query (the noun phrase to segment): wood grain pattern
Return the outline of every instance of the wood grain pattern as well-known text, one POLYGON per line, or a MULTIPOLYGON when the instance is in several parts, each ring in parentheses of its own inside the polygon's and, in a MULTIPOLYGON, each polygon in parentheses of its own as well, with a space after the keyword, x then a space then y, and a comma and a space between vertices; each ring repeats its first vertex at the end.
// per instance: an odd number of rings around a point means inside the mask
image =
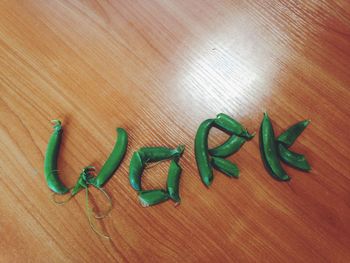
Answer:
MULTIPOLYGON (((153 0, 149 1, 43 0, 0 0, 0 169, 0 262, 11 262, 265 262, 350 262, 350 140, 350 2, 346 0, 332 1, 265 1, 153 0), (233 116, 252 131, 258 131, 264 110, 269 111, 277 134, 299 120, 310 118, 312 123, 298 140, 293 149, 306 154, 314 170, 309 175, 287 167, 292 179, 290 183, 275 182, 262 167, 257 136, 230 159, 241 168, 241 179, 232 180, 216 172, 212 187, 208 190, 201 183, 194 160, 193 145, 196 129, 203 120, 224 112, 233 116), (109 241, 100 238, 91 231, 85 214, 84 195, 80 194, 65 206, 56 206, 49 200, 50 192, 45 183, 43 172, 43 157, 51 130, 49 119, 62 118, 65 131, 59 163, 62 180, 72 187, 84 165, 93 164, 100 168, 113 147, 116 127, 124 127, 130 134, 130 143, 126 158, 106 188, 113 198, 114 208, 110 216, 99 224, 113 239, 109 241), (181 143, 186 144, 186 151, 181 163, 184 171, 181 181, 182 204, 175 208, 171 202, 147 209, 141 208, 127 178, 129 162, 133 151, 142 146, 162 145, 172 147, 181 143)), ((146 172, 144 179, 145 188, 164 186, 167 164, 146 172)), ((210 141, 211 146, 225 140, 225 135, 213 131, 210 141)), ((98 204, 104 202, 94 190, 98 204)))

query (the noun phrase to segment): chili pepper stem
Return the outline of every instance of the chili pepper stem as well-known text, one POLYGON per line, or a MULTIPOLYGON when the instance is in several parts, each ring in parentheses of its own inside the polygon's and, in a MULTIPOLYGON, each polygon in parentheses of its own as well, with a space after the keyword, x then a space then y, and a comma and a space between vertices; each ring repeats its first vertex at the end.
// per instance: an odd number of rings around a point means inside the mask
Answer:
POLYGON ((97 230, 92 220, 91 216, 93 212, 89 205, 89 192, 88 187, 85 188, 86 206, 86 211, 89 223, 90 226, 93 231, 100 236, 107 239, 110 239, 110 237, 104 234, 97 230))
MULTIPOLYGON (((58 194, 57 195, 54 191, 51 196, 51 201, 55 203, 57 205, 63 205, 67 203, 69 201, 70 201, 73 196, 73 194, 72 196, 69 191, 69 195, 70 194, 68 198, 62 201, 57 201, 56 198, 58 194)), ((69 190, 71 190, 70 188, 69 190)), ((60 196, 62 196, 61 194, 60 196)))
POLYGON ((108 193, 102 188, 96 188, 103 193, 107 200, 109 205, 108 209, 104 212, 100 214, 94 214, 94 217, 97 219, 102 219, 108 216, 111 211, 113 207, 113 205, 112 200, 108 193))

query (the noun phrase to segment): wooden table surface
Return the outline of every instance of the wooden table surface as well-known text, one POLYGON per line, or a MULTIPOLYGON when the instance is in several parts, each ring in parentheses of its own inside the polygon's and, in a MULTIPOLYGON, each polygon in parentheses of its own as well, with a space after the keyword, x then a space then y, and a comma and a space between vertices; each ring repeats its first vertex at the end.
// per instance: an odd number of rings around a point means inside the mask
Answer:
MULTIPOLYGON (((160 0, 156 1, 30 0, 26 1, 0 0, 0 168, 0 262, 308 262, 350 262, 350 71, 350 2, 346 0, 334 1, 228 1, 160 0), (313 168, 311 174, 285 167, 292 180, 287 183, 277 182, 265 171, 260 156, 257 136, 229 159, 239 166, 242 175, 237 181, 215 172, 213 185, 208 190, 200 180, 194 157, 194 139, 199 123, 221 112, 227 113, 242 123, 251 131, 258 131, 264 111, 268 111, 277 134, 296 122, 305 119, 312 119, 311 124, 293 146, 293 150, 305 154, 313 168), (52 131, 50 120, 56 118, 63 120, 65 131, 58 164, 62 181, 72 187, 84 166, 92 164, 100 168, 112 149, 116 138, 115 127, 124 127, 128 132, 130 141, 127 154, 121 166, 105 188, 113 198, 114 208, 107 218, 95 224, 112 238, 107 240, 95 234, 90 228, 85 211, 85 196, 82 192, 64 206, 56 206, 50 199, 51 194, 44 179, 43 162, 48 139, 52 131), (131 154, 141 146, 174 146, 185 143, 186 151, 180 162, 183 168, 180 189, 182 203, 176 208, 171 201, 149 208, 142 208, 138 202, 137 194, 128 183, 128 171, 131 154)), ((146 172, 143 181, 146 189, 164 187, 168 163, 163 163, 146 172)), ((107 204, 97 190, 90 189, 95 203, 101 211, 107 204)), ((210 145, 219 144, 228 136, 215 130, 210 135, 210 145)))

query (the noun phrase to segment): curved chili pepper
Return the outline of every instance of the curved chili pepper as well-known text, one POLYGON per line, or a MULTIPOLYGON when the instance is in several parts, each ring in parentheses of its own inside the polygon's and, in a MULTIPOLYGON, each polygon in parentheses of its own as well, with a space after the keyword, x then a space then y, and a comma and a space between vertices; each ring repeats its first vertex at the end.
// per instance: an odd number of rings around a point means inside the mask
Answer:
POLYGON ((130 184, 134 190, 139 191, 141 191, 141 178, 143 170, 145 165, 143 161, 143 157, 141 156, 139 152, 135 152, 132 157, 130 162, 129 171, 129 178, 130 184))
POLYGON ((122 128, 117 128, 118 138, 116 143, 109 157, 102 167, 97 176, 92 179, 91 184, 97 187, 101 187, 108 182, 108 181, 118 168, 120 165, 125 155, 127 149, 128 141, 128 136, 126 131, 122 128))
POLYGON ((277 146, 275 141, 275 137, 272 125, 268 116, 265 111, 263 120, 261 124, 260 131, 260 148, 263 161, 265 166, 273 178, 282 181, 286 181, 290 180, 290 178, 282 167, 279 161, 277 150, 277 146))
POLYGON ((304 120, 297 123, 290 127, 277 138, 277 141, 284 144, 287 148, 291 146, 299 136, 309 124, 312 121, 308 120, 304 120))
POLYGON ((69 192, 69 190, 60 180, 58 174, 57 165, 57 161, 59 153, 60 145, 63 131, 61 123, 59 120, 52 120, 54 130, 49 140, 45 156, 44 163, 44 172, 46 181, 49 188, 54 192, 58 194, 65 194, 69 192))
POLYGON ((206 186, 210 186, 212 182, 213 178, 212 165, 211 167, 208 151, 208 137, 210 129, 213 127, 214 120, 213 119, 209 119, 202 122, 197 131, 195 138, 195 157, 199 171, 202 181, 206 186))
MULTIPOLYGON (((127 132, 122 128, 117 128, 117 140, 113 149, 110 155, 102 167, 97 176, 89 179, 89 184, 94 186, 100 189, 110 179, 118 168, 122 161, 125 155, 127 148, 128 141, 127 132)), ((75 195, 84 188, 80 185, 76 184, 71 193, 72 197, 75 195)))
POLYGON ((185 146, 180 144, 177 148, 173 149, 172 149, 165 147, 143 147, 138 150, 138 151, 142 157, 143 155, 143 161, 146 162, 156 162, 167 159, 176 158, 180 157, 183 153, 185 146))
POLYGON ((307 161, 304 155, 293 152, 287 149, 283 144, 279 144, 278 146, 279 156, 280 156, 282 161, 283 161, 287 164, 300 170, 305 171, 307 172, 311 170, 311 167, 307 161))
POLYGON ((177 160, 172 160, 169 167, 167 182, 167 189, 169 196, 174 202, 179 203, 180 203, 181 200, 179 194, 179 186, 180 178, 182 170, 180 166, 178 164, 177 160))
POLYGON ((223 113, 221 113, 216 116, 216 118, 214 122, 214 126, 221 130, 226 132, 230 134, 234 134, 238 136, 242 136, 248 140, 252 139, 254 136, 254 134, 250 134, 241 124, 234 119, 227 115, 223 113))
POLYGON ((214 157, 211 160, 213 167, 230 177, 234 177, 238 178, 239 176, 239 170, 237 166, 238 165, 236 165, 230 161, 222 158, 214 157))
POLYGON ((209 154, 212 156, 225 158, 233 154, 239 150, 243 145, 246 141, 246 139, 242 137, 234 135, 233 135, 229 137, 228 140, 223 143, 223 144, 211 149, 209 149, 209 154))
POLYGON ((150 190, 144 191, 139 192, 139 195, 138 195, 141 205, 144 207, 152 206, 166 201, 170 198, 168 193, 164 190, 162 189, 158 189, 154 190, 150 190))

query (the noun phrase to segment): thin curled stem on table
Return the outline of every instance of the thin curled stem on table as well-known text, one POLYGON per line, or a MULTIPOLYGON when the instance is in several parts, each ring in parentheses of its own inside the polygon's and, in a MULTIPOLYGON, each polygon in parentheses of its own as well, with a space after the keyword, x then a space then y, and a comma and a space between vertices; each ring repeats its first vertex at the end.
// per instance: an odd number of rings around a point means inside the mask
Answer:
POLYGON ((70 194, 68 198, 62 201, 58 201, 56 200, 56 196, 63 196, 59 194, 58 194, 54 192, 52 193, 51 197, 51 201, 57 205, 63 205, 67 203, 73 196, 70 193, 70 192, 72 188, 70 188, 68 193, 66 194, 70 194))
POLYGON ((108 209, 104 212, 100 214, 98 214, 94 213, 94 217, 97 219, 102 219, 108 216, 111 211, 113 207, 112 199, 111 198, 107 192, 102 188, 96 188, 103 193, 107 200, 109 205, 108 209))
POLYGON ((110 239, 110 237, 104 234, 97 230, 92 220, 91 216, 93 212, 89 205, 89 191, 87 187, 86 186, 85 191, 86 195, 85 193, 86 198, 85 202, 86 206, 86 211, 89 223, 90 226, 93 231, 100 236, 107 239, 110 239))

